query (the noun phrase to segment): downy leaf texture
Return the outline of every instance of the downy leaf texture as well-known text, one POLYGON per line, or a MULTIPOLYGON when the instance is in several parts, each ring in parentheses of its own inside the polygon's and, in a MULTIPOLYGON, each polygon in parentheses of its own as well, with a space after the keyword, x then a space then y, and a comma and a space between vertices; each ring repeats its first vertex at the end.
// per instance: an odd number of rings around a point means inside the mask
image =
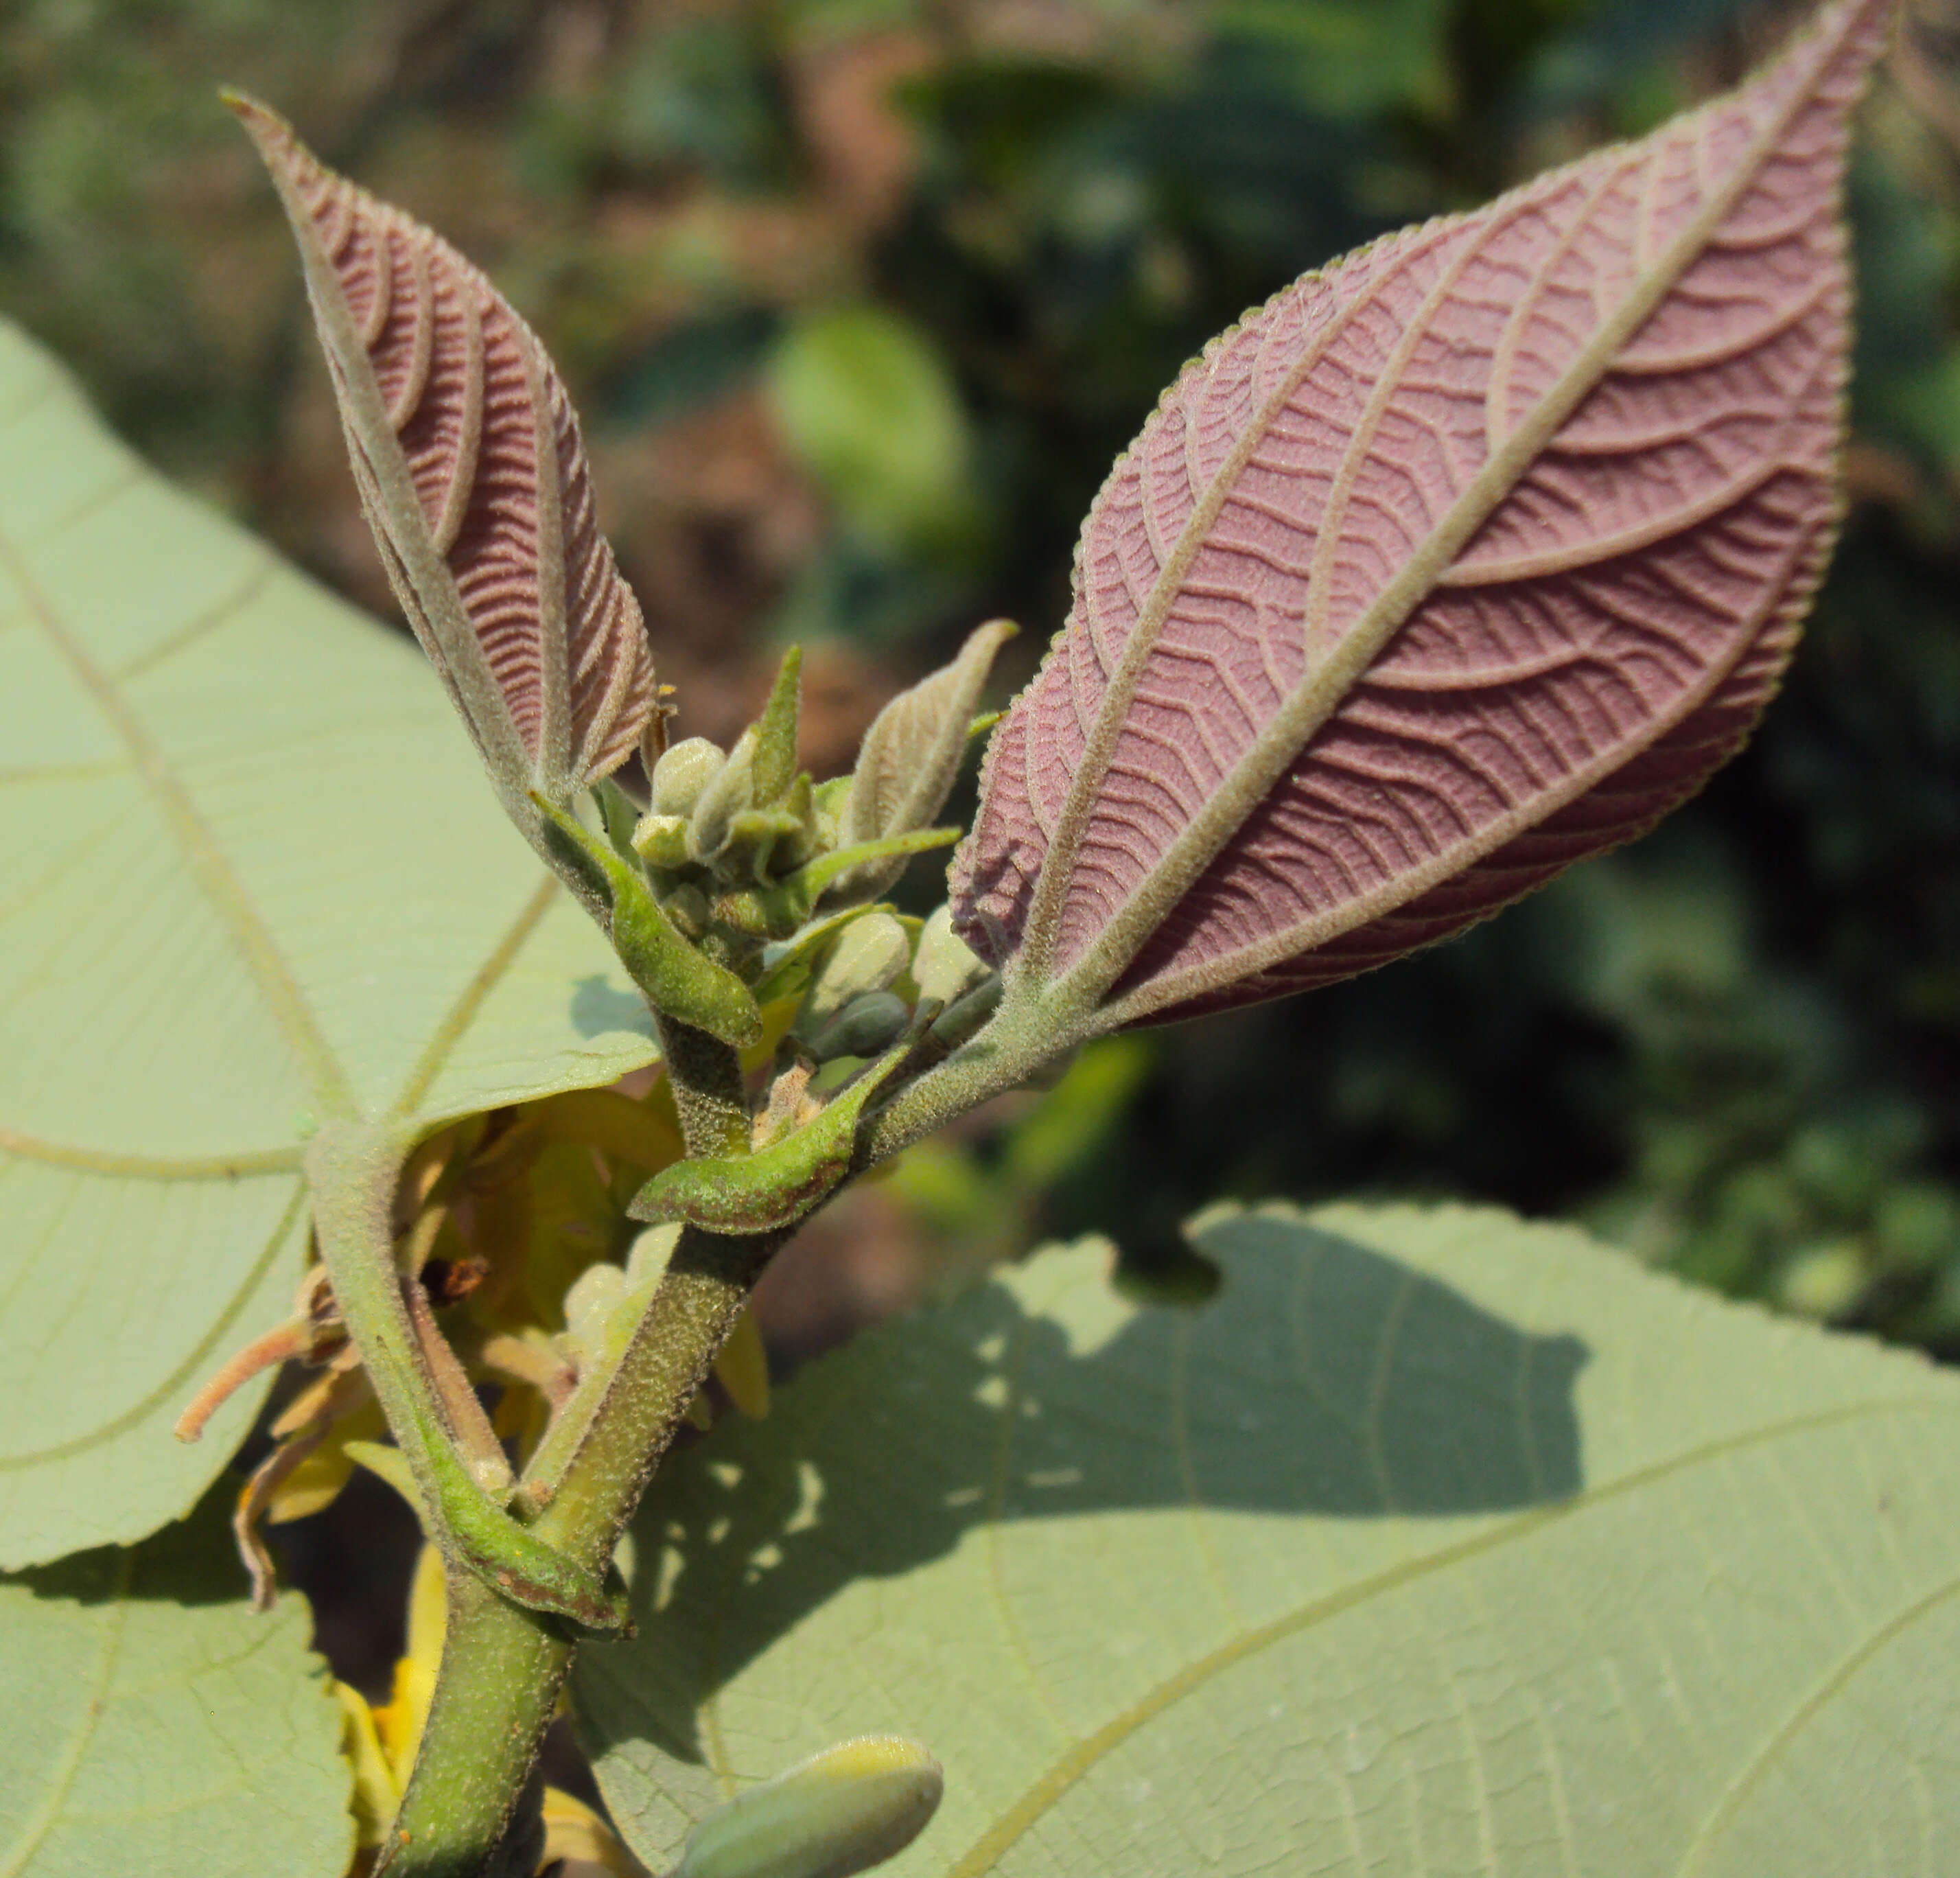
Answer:
POLYGON ((272 173, 295 230, 364 505, 391 581, 418 638, 443 676, 493 772, 515 788, 518 777, 558 805, 631 756, 654 705, 654 672, 641 610, 598 527, 586 457, 568 394, 536 337, 479 272, 434 233, 321 165, 281 119, 250 100, 231 100, 272 173))
POLYGON ((1688 797, 1741 744, 1787 663, 1834 536, 1850 297, 1838 207, 1849 113, 1886 36, 1889 0, 1844 0, 1742 88, 1634 142, 1545 175, 1481 210, 1404 231, 1302 279, 1213 343, 1176 383, 1099 493, 1079 547, 1071 619, 991 743, 977 824, 954 863, 952 903, 961 935, 1022 982, 1099 1001, 1097 1026, 1167 1020, 1282 995, 1366 970, 1497 910, 1576 861, 1640 833, 1688 797))
MULTIPOLYGON (((970 724, 998 651, 1017 630, 1011 622, 995 619, 974 630, 953 661, 889 701, 866 731, 845 807, 839 845, 854 845, 915 832, 928 826, 944 807, 966 753, 970 724)), ((887 890, 903 874, 907 861, 903 856, 853 870, 829 890, 832 902, 872 898, 887 890)))

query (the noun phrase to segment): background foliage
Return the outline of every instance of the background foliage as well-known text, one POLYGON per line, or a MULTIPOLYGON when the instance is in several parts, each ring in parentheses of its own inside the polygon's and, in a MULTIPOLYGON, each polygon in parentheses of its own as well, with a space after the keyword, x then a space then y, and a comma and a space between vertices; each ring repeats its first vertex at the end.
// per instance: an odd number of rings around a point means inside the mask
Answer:
MULTIPOLYGON (((727 738, 759 699, 777 641, 813 641, 808 756, 838 769, 879 699, 993 612, 1023 620, 1017 683, 1063 616, 1073 536, 1102 473, 1185 357, 1250 304, 1370 234, 1486 195, 1609 135, 1634 133, 1733 78, 1778 39, 1790 8, 1712 0, 17 0, 0 21, 0 303, 70 360, 124 435, 342 587, 391 616, 347 475, 283 228, 214 87, 241 84, 286 110, 328 160, 441 228, 489 269, 545 336, 586 412, 602 504, 691 731, 727 738)), ((1109 1046, 1074 1071, 1065 1101, 931 1149, 857 1204, 851 1303, 784 1273, 772 1316, 782 1341, 815 1342, 919 1282, 920 1247, 975 1260, 1029 1244, 1038 1229, 1109 1230, 1141 1266, 1173 1257, 1176 1220, 1218 1194, 1455 1193, 1570 1217, 1708 1283, 1960 1353, 1960 94, 1942 61, 1960 46, 1960 14, 1923 0, 1907 59, 1866 111, 1853 195, 1862 303, 1847 535, 1789 685, 1753 748, 1659 838, 1582 871, 1492 926, 1394 971, 1268 1010, 1109 1046)))

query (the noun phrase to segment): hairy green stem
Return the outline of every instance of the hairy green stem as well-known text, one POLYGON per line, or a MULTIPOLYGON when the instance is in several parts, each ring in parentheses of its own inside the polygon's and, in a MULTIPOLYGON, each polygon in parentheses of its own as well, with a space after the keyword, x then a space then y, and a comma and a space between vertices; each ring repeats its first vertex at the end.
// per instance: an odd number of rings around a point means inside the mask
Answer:
MULTIPOLYGON (((466 1570, 447 1578, 450 1613, 438 1682, 415 1765, 380 1867, 399 1878, 485 1878, 502 1871, 498 1851, 574 1653, 571 1633, 553 1619, 508 1602, 466 1570)), ((532 1529, 540 1539, 602 1574, 642 1492, 783 1233, 730 1239, 691 1230, 686 1233, 557 1479, 542 1478, 538 1463, 554 1461, 550 1444, 541 1448, 526 1484, 546 1505, 532 1529)))
POLYGON ((338 1306, 384 1412, 422 1491, 433 1505, 441 1484, 431 1467, 428 1445, 449 1424, 405 1303, 394 1256, 392 1213, 399 1171, 413 1134, 399 1125, 337 1122, 323 1126, 307 1147, 304 1164, 313 1204, 315 1231, 338 1306))
POLYGON ((553 1619, 510 1602, 466 1568, 446 1573, 447 1616, 438 1685, 410 1782, 374 1871, 396 1878, 530 1878, 541 1850, 535 1813, 518 1808, 574 1652, 572 1638, 553 1619))
POLYGON ((750 1145, 750 1119, 740 1061, 733 1048, 705 1032, 656 1012, 656 1029, 675 1100, 688 1155, 692 1158, 712 1158, 747 1153, 750 1145))
MULTIPOLYGON (((467 1569, 449 1572, 450 1612, 438 1682, 415 1768, 380 1867, 397 1878, 506 1878, 536 1857, 534 1817, 518 1806, 577 1647, 568 1625, 501 1597, 467 1569)), ((681 1234, 667 1268, 614 1365, 583 1383, 526 1470, 520 1502, 537 1510, 531 1533, 593 1574, 603 1574, 645 1488, 763 1270, 789 1231, 721 1235, 690 1227, 681 1234)), ((892 1100, 867 1129, 860 1163, 882 1157, 1035 1071, 1087 1033, 1031 1000, 1010 1003, 988 1028, 892 1100)), ((691 1157, 714 1156, 748 1146, 747 1106, 735 1052, 702 1032, 663 1019, 658 1025, 691 1157)))
MULTIPOLYGON (((415 1768, 380 1867, 402 1878, 483 1878, 520 1868, 526 1851, 517 1806, 576 1647, 566 1626, 499 1596, 469 1571, 447 1575, 450 1612, 438 1682, 415 1768)), ((523 1484, 523 1503, 542 1508, 532 1527, 536 1538, 603 1574, 644 1488, 768 1259, 787 1233, 726 1237, 692 1229, 682 1234, 667 1268, 614 1366, 583 1386, 534 1456, 523 1484)), ((659 1025, 690 1154, 724 1154, 748 1144, 748 1113, 736 1052, 699 1030, 663 1019, 659 1025)))
POLYGON ((1099 1033, 1093 1012, 1061 1008, 1038 993, 1017 997, 1011 988, 991 1022, 937 1066, 905 1085, 869 1116, 861 1132, 853 1171, 860 1171, 890 1157, 992 1098, 1025 1082, 1059 1057, 1099 1033))

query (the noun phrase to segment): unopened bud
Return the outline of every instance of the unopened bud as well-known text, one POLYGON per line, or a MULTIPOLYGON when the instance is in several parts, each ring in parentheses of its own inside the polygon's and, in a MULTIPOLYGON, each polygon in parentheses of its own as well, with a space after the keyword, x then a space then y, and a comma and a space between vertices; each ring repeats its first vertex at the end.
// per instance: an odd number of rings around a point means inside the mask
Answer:
POLYGON ((912 1011, 905 1001, 890 991, 875 991, 854 998, 810 1042, 810 1054, 821 1062, 845 1057, 868 1058, 880 1054, 898 1039, 912 1019, 912 1011))
POLYGON ((830 944, 816 966, 794 1030, 800 1037, 810 1038, 820 1033, 851 1000, 866 992, 886 990, 905 970, 911 958, 911 942, 904 926, 890 913, 872 912, 849 923, 830 944))
POLYGON ((913 963, 913 976, 922 998, 935 998, 950 1007, 987 977, 990 969, 952 930, 950 906, 943 905, 926 919, 919 936, 913 963))
POLYGON ((653 815, 685 817, 691 814, 705 787, 722 767, 726 753, 709 738, 689 737, 670 746, 655 764, 651 776, 650 811, 653 815))
POLYGON ((838 1743, 734 1799, 704 1818, 690 1834, 673 1878, 851 1878, 896 1855, 915 1839, 936 1812, 943 1791, 943 1770, 922 1746, 897 1736, 870 1736, 838 1743))
POLYGON ((689 857, 697 861, 711 861, 726 845, 734 817, 752 805, 756 735, 752 727, 745 731, 717 771, 707 779, 694 801, 689 832, 689 857))

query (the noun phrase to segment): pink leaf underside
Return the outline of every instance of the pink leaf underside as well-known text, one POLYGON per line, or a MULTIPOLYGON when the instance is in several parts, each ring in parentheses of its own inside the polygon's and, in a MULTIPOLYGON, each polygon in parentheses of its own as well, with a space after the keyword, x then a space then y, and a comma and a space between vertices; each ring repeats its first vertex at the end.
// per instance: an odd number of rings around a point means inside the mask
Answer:
POLYGON ((1134 1017, 1161 1020, 1300 990, 1372 967, 1495 910, 1575 861, 1639 833, 1689 794, 1738 746, 1778 680, 1832 540, 1849 294, 1837 208, 1849 111, 1885 37, 1886 0, 1847 0, 1744 89, 1649 136, 1540 178, 1481 211, 1402 232, 1286 289, 1188 367, 1106 483, 1084 528, 1071 620, 990 746, 978 820, 955 861, 953 909, 963 935, 1000 963, 1021 944, 1040 873, 1105 714, 1106 767, 1084 777, 1088 807, 1050 921, 1052 977, 1083 957, 1159 861, 1292 694, 1360 632, 1380 635, 1379 649, 1298 745, 1271 758, 1276 779, 1144 944, 1109 995, 1134 1017), (1156 633, 1126 711, 1112 680, 1137 633, 1156 633), (1437 560, 1411 599, 1391 587, 1426 551, 1437 560), (1527 451, 1515 475, 1495 457, 1527 451), (1491 466, 1495 498, 1472 485, 1491 466))
MULTIPOLYGON (((268 161, 281 171, 310 220, 364 342, 430 531, 453 578, 469 622, 529 756, 539 759, 544 720, 542 617, 554 597, 541 591, 538 425, 547 426, 560 503, 571 771, 583 781, 610 772, 632 754, 654 702, 654 675, 641 610, 600 530, 578 423, 562 383, 534 335, 477 269, 433 232, 320 164, 279 119, 249 107, 247 119, 268 161), (527 352, 536 361, 539 409, 534 406, 527 352)), ((426 649, 441 663, 411 600, 403 597, 426 649)))

